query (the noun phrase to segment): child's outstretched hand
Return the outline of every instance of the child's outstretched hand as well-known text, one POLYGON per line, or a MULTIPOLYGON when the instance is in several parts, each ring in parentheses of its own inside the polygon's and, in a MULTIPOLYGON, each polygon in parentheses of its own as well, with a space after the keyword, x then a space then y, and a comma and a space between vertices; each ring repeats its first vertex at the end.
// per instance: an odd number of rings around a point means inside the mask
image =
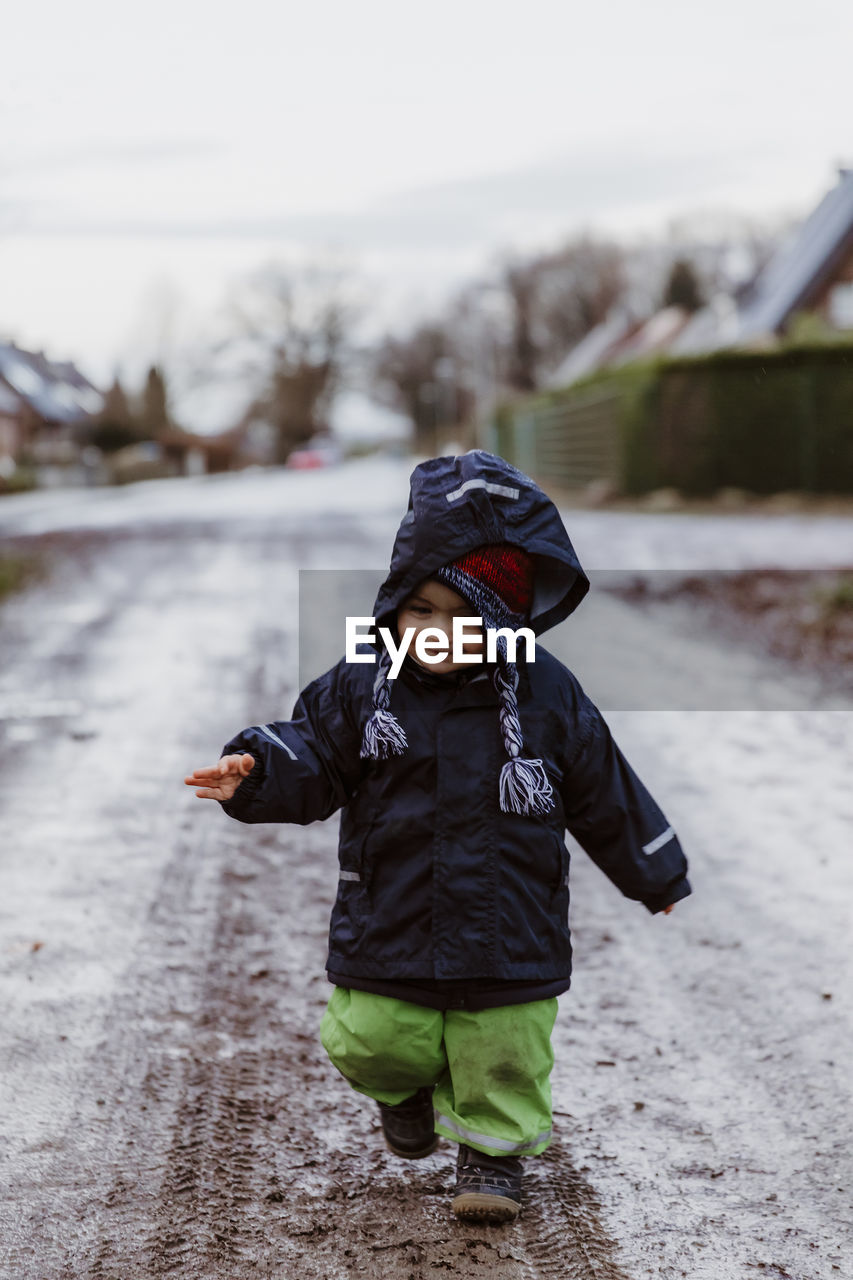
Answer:
POLYGON ((199 788, 195 793, 197 797, 223 801, 230 800, 242 781, 251 771, 255 763, 254 757, 248 753, 223 756, 216 765, 198 769, 184 779, 185 784, 199 788))

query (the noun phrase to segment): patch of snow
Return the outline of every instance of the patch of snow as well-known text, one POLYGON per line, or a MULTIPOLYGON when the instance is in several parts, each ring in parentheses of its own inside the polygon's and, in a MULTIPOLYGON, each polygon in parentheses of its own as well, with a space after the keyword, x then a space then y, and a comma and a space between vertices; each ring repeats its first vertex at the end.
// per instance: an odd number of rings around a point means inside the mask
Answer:
POLYGON ((386 407, 359 391, 346 391, 336 398, 330 416, 330 424, 334 432, 343 443, 379 444, 391 442, 408 444, 412 436, 411 422, 405 415, 386 407))

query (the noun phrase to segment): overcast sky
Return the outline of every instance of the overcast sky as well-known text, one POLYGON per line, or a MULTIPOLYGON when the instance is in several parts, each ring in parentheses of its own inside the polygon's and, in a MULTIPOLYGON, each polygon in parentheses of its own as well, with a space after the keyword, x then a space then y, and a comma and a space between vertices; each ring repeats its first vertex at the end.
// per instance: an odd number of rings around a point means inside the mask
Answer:
POLYGON ((388 317, 415 313, 508 248, 546 246, 583 227, 626 235, 663 230, 670 218, 713 208, 757 215, 807 212, 834 181, 837 162, 853 160, 853 96, 849 54, 853 27, 848 0, 717 0, 713 6, 661 0, 615 0, 597 5, 560 0, 433 0, 418 5, 400 0, 240 0, 150 0, 136 8, 109 0, 32 0, 4 21, 0 83, 0 333, 59 357, 73 357, 98 378, 165 342, 184 339, 212 315, 232 282, 262 261, 337 254, 368 279, 371 297, 388 317))

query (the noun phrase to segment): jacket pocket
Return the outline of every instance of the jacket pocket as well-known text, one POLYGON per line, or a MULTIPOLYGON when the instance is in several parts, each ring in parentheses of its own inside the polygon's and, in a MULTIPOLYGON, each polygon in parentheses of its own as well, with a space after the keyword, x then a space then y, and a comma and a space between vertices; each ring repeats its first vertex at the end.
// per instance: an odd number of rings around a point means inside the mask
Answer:
MULTIPOLYGON (((367 850, 367 845, 376 823, 374 818, 363 829, 362 833, 354 840, 348 841, 348 851, 343 856, 343 863, 340 868, 335 914, 339 919, 346 916, 357 929, 363 926, 370 913, 370 902, 368 893, 369 873, 367 850)), ((336 920, 333 916, 333 927, 336 920)))
POLYGON ((378 821, 374 818, 370 822, 366 828, 360 843, 359 856, 359 868, 362 884, 366 894, 369 893, 373 870, 373 861, 375 854, 375 847, 371 849, 371 841, 375 835, 378 821))
POLYGON ((552 898, 552 905, 558 909, 562 908, 565 896, 568 892, 569 868, 569 852, 564 839, 559 833, 550 829, 552 848, 553 874, 551 882, 552 898))

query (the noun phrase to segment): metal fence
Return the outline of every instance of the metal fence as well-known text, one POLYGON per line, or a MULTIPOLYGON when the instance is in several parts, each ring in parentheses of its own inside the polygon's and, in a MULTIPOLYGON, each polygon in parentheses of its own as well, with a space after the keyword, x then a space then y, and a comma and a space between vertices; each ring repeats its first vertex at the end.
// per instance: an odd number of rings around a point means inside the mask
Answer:
POLYGON ((619 415, 621 396, 611 391, 603 394, 600 390, 585 396, 577 396, 570 401, 557 404, 531 406, 497 427, 494 434, 496 450, 524 471, 572 489, 582 488, 596 481, 606 481, 618 486, 621 481, 622 464, 619 437, 619 415))

